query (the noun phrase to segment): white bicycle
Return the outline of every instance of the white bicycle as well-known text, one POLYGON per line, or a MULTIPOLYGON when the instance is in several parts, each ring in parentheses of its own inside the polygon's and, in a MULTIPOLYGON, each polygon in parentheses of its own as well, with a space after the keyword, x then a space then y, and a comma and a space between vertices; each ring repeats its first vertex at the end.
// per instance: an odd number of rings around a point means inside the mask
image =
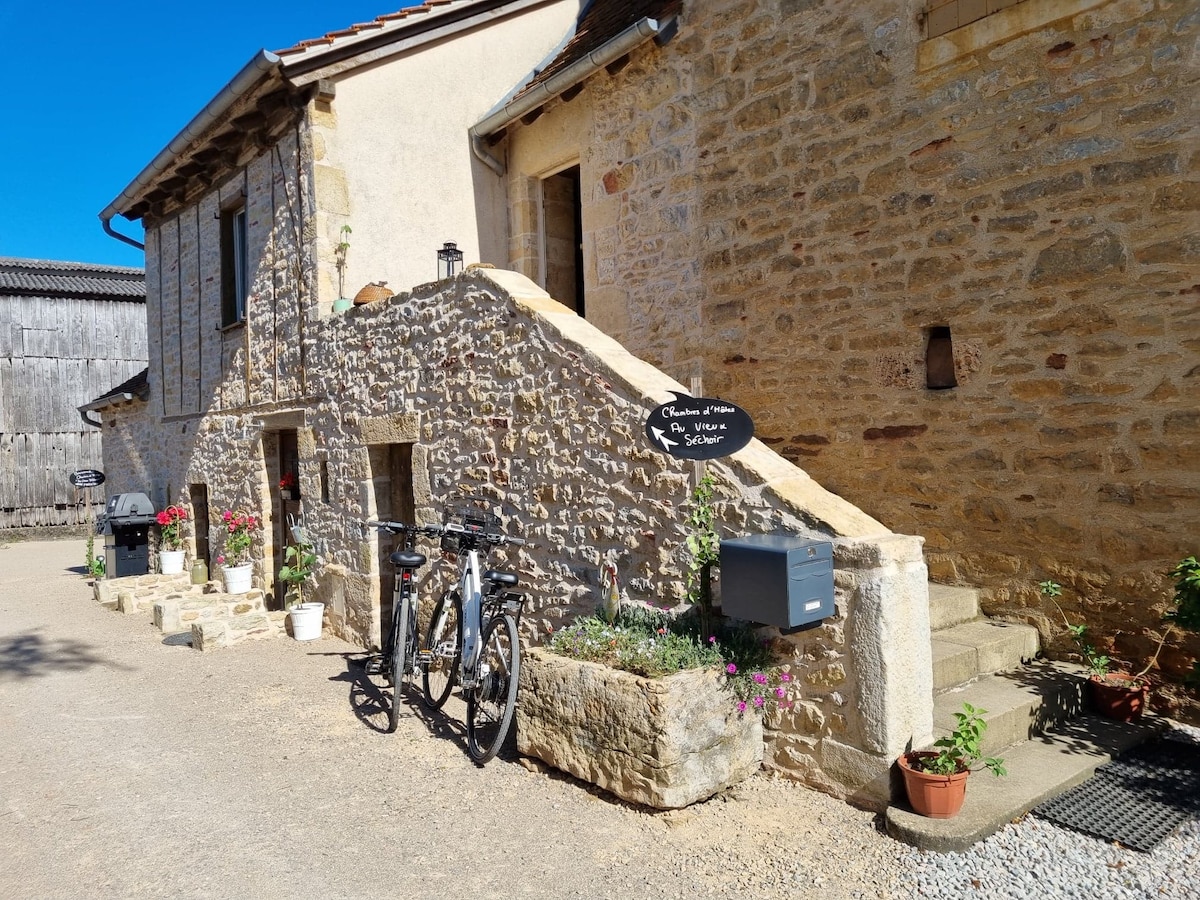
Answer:
POLYGON ((422 671, 423 698, 430 708, 441 709, 456 684, 460 686, 466 701, 466 732, 468 753, 481 766, 496 756, 512 728, 520 671, 520 647, 517 629, 525 597, 511 590, 519 583, 517 574, 482 567, 489 550, 502 545, 522 546, 526 541, 499 532, 499 519, 479 507, 480 498, 466 498, 446 511, 441 529, 442 552, 456 555, 460 570, 458 586, 444 592, 434 607, 425 641, 416 658, 422 671))

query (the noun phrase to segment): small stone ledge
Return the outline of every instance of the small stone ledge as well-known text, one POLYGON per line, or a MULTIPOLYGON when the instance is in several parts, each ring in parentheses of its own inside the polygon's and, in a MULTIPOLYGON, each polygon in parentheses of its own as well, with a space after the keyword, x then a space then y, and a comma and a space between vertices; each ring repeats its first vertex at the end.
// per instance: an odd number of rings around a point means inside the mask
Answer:
POLYGON ((93 596, 97 602, 111 609, 129 613, 149 608, 156 599, 165 593, 186 592, 193 589, 188 574, 167 575, 155 574, 148 574, 109 579, 100 579, 93 582, 93 596), (122 601, 123 594, 126 598, 122 601))
POLYGON ((235 595, 217 593, 201 595, 170 595, 153 603, 153 624, 165 633, 173 633, 186 630, 197 622, 231 619, 266 613, 263 591, 255 589, 245 594, 235 595))
POLYGON ((212 619, 191 624, 192 647, 203 652, 226 648, 250 640, 272 639, 286 634, 286 613, 278 611, 256 612, 229 619, 212 619))

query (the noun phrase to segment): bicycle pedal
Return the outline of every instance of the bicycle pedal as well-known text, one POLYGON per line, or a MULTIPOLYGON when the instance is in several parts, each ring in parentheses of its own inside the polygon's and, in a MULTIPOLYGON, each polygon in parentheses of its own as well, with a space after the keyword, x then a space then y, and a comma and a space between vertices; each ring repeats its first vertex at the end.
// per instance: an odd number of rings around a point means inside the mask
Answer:
POLYGON ((375 656, 366 660, 364 666, 365 672, 369 675, 380 675, 384 673, 384 660, 382 656, 375 656))
POLYGON ((432 650, 419 650, 416 654, 415 661, 418 666, 422 666, 431 664, 435 658, 432 650))

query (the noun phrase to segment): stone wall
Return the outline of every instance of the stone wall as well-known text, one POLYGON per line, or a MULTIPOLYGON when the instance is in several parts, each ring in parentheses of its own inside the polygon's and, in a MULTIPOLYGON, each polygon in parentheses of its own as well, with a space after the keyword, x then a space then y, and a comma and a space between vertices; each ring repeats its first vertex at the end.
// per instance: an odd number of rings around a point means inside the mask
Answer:
MULTIPOLYGON (((683 524, 691 466, 650 449, 642 431, 648 410, 682 388, 513 272, 479 271, 319 321, 306 344, 307 378, 315 397, 300 433, 300 479, 304 519, 322 561, 313 596, 325 601, 332 630, 364 644, 379 644, 381 579, 388 578, 375 537, 363 524, 379 513, 379 472, 371 466, 374 447, 412 444, 412 487, 418 521, 438 521, 444 503, 461 490, 485 495, 504 512, 505 525, 530 543, 493 562, 517 569, 531 599, 522 625, 534 643, 565 621, 596 609, 601 560, 614 559, 629 598, 674 608, 683 598, 683 524)), ((918 539, 895 535, 756 441, 735 456, 709 467, 719 484, 718 512, 724 534, 786 531, 834 541, 838 613, 820 627, 786 638, 770 632, 793 678, 795 710, 773 721, 768 764, 840 794, 874 804, 886 797, 886 768, 906 743, 927 740, 932 726, 926 571, 918 539)), ((143 403, 139 412, 109 414, 131 436, 124 448, 146 447, 160 478, 174 485, 202 480, 210 486, 210 527, 219 530, 219 509, 240 504, 272 521, 280 515, 267 478, 270 441, 231 442, 224 426, 230 409, 186 422, 187 437, 163 441, 178 425, 158 420, 143 403)), ((420 586, 432 598, 452 581, 454 568, 434 561, 420 586)), ((256 546, 258 585, 270 585, 273 548, 268 541, 256 546)))
MULTIPOLYGON (((1199 242, 1194 68, 1200 17, 1190 2, 1029 0, 933 40, 924 40, 917 1, 852 4, 803 0, 686 2, 678 34, 668 46, 639 49, 620 73, 593 76, 583 94, 545 113, 590 103, 583 135, 583 219, 593 256, 587 315, 677 378, 703 375, 706 393, 732 399, 752 412, 761 438, 826 485, 899 531, 923 535, 934 580, 982 585, 987 613, 1034 622, 1060 651, 1067 646, 1059 623, 1039 601, 1036 584, 1047 577, 1065 583, 1068 615, 1089 622, 1099 643, 1130 663, 1150 657, 1170 588, 1163 573, 1196 548, 1200 418, 1196 410, 1200 290, 1193 282, 1199 242), (950 328, 956 388, 927 389, 925 350, 934 328, 950 328)), ((1159 658, 1160 676, 1177 682, 1200 651, 1200 638, 1175 636, 1159 658)), ((543 143, 555 137, 540 120, 509 135, 515 159, 523 142, 543 143)))

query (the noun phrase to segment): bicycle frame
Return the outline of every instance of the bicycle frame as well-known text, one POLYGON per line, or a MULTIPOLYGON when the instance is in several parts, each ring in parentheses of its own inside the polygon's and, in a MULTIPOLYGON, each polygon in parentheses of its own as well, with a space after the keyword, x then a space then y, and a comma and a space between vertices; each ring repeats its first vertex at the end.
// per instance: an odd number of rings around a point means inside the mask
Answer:
POLYGON ((482 580, 479 551, 472 549, 467 554, 460 581, 460 596, 462 604, 462 652, 460 660, 460 683, 464 689, 475 688, 479 650, 478 643, 483 628, 482 605, 482 580))

